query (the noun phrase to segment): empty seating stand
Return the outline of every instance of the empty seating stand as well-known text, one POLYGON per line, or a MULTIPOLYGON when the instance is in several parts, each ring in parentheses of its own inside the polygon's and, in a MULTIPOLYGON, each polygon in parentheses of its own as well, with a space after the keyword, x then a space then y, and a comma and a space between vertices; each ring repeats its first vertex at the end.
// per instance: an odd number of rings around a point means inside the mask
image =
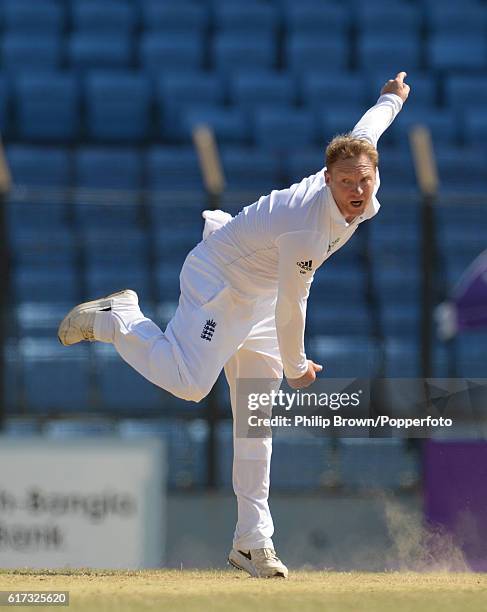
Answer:
POLYGON ((149 79, 144 75, 137 72, 98 72, 87 75, 85 82, 86 126, 88 136, 91 140, 105 142, 143 142, 149 135, 149 130, 151 119, 151 85, 149 79))
MULTIPOLYGON (((180 270, 187 254, 202 238, 202 212, 209 204, 191 134, 195 125, 208 124, 216 134, 227 186, 220 206, 233 214, 273 189, 284 188, 325 168, 325 146, 334 135, 351 130, 397 69, 406 69, 413 92, 403 111, 379 141, 382 211, 315 275, 307 313, 307 347, 329 376, 420 376, 420 229, 416 181, 407 134, 417 122, 431 128, 441 183, 439 205, 461 193, 484 193, 487 146, 486 3, 432 0, 356 0, 340 3, 330 0, 181 0, 174 2, 155 0, 3 0, 0 4, 0 126, 15 188, 6 204, 15 321, 7 359, 9 413, 22 409, 41 416, 95 410, 111 416, 146 416, 202 407, 183 403, 144 380, 105 345, 66 350, 56 344, 56 326, 65 311, 80 300, 128 286, 138 290, 144 310, 164 328, 178 304, 180 270), (47 384, 53 377, 63 378, 57 390, 47 384), (368 302, 369 279, 374 290, 375 304, 368 302), (371 280, 366 276, 366 256, 372 265, 371 280), (375 340, 379 325, 383 340, 375 340)), ((272 479, 277 488, 316 488, 339 482, 352 491, 371 486, 401 488, 414 480, 414 461, 399 443, 331 445, 324 439, 276 439, 272 479), (368 467, 369 481, 356 474, 357 461, 368 467)), ((483 205, 472 211, 463 201, 461 206, 442 207, 437 216, 440 284, 445 292, 452 290, 467 266, 485 248, 486 222, 483 205)), ((207 432, 197 423, 163 420, 126 421, 119 433, 129 436, 155 433, 168 440, 171 487, 201 486, 206 482, 207 432)), ((482 375, 486 344, 470 336, 457 344, 455 356, 458 375, 482 375)), ((48 426, 50 435, 95 434, 113 431, 113 424, 76 422, 48 426)), ((231 485, 231 425, 224 423, 219 434, 222 447, 220 483, 231 485)), ((434 347, 435 374, 448 372, 443 345, 434 347)), ((219 386, 222 414, 229 415, 227 388, 219 386)))
POLYGON ((71 4, 71 23, 74 30, 78 32, 98 34, 101 37, 112 32, 121 32, 129 34, 133 33, 137 26, 137 14, 136 5, 129 0, 105 0, 101 3, 96 0, 73 0, 71 4))
POLYGON ((58 35, 64 30, 66 23, 66 14, 65 5, 54 0, 37 0, 35 3, 30 0, 4 0, 2 4, 2 20, 4 29, 8 32, 44 34, 51 35, 58 35))
POLYGON ((15 97, 17 116, 17 137, 25 141, 64 142, 71 142, 81 135, 81 100, 79 84, 75 75, 68 72, 48 72, 43 74, 25 74, 18 77, 16 81, 15 97))

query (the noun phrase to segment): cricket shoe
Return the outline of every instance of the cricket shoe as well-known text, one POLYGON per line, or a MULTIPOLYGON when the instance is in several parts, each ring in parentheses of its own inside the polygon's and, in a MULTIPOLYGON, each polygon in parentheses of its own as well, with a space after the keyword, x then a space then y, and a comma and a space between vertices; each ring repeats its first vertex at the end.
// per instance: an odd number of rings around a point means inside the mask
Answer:
POLYGON ((135 291, 127 289, 96 300, 82 303, 73 308, 66 316, 61 323, 58 329, 58 340, 65 346, 69 346, 82 341, 95 341, 94 328, 96 314, 103 311, 115 310, 119 308, 127 309, 138 308, 138 297, 135 291))
POLYGON ((252 577, 263 578, 288 578, 288 569, 280 560, 277 556, 275 550, 271 548, 266 548, 252 549, 246 552, 232 548, 229 554, 228 560, 231 565, 236 568, 248 572, 252 577))

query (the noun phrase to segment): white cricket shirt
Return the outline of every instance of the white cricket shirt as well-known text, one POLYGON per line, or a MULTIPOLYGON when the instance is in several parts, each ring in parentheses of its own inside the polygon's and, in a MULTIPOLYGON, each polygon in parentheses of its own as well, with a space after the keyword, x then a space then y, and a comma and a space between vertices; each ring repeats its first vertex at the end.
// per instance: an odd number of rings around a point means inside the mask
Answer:
MULTIPOLYGON (((299 378, 307 371, 307 362, 304 346, 304 336, 307 299, 315 271, 334 252, 343 246, 351 237, 361 222, 374 216, 380 207, 376 194, 379 187, 378 171, 373 197, 360 217, 348 224, 342 216, 326 183, 323 169, 286 189, 273 191, 253 204, 244 208, 240 213, 211 234, 204 243, 206 253, 227 279, 239 292, 255 296, 277 292, 275 319, 280 352, 286 378, 299 378)), ((402 107, 402 99, 394 93, 380 96, 377 103, 362 117, 353 130, 354 136, 367 140, 376 146, 380 136, 391 123, 402 107)))

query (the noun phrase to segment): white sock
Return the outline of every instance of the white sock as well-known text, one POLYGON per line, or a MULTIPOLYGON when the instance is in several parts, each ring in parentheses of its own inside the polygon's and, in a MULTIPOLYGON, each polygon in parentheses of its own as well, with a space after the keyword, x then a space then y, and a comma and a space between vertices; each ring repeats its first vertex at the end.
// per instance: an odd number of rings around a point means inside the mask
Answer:
POLYGON ((94 335, 96 340, 102 342, 109 343, 113 343, 115 330, 113 316, 111 311, 103 311, 95 313, 94 330, 94 335))

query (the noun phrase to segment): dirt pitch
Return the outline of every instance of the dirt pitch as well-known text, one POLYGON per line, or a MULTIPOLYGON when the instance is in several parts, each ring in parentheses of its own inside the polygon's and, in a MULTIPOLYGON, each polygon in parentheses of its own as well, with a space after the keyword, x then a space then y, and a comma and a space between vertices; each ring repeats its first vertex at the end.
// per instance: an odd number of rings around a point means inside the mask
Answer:
MULTIPOLYGON (((440 612, 487 611, 487 574, 461 573, 351 573, 304 571, 294 571, 289 580, 257 580, 233 570, 191 571, 162 570, 156 571, 56 571, 0 570, 0 590, 68 590, 70 594, 70 608, 58 607, 59 611, 67 608, 71 612, 134 612, 150 610, 160 610, 202 612, 247 612, 251 610, 302 612, 321 610, 333 612, 357 611, 378 612, 440 612)), ((21 606, 23 610, 46 609, 21 606)))

